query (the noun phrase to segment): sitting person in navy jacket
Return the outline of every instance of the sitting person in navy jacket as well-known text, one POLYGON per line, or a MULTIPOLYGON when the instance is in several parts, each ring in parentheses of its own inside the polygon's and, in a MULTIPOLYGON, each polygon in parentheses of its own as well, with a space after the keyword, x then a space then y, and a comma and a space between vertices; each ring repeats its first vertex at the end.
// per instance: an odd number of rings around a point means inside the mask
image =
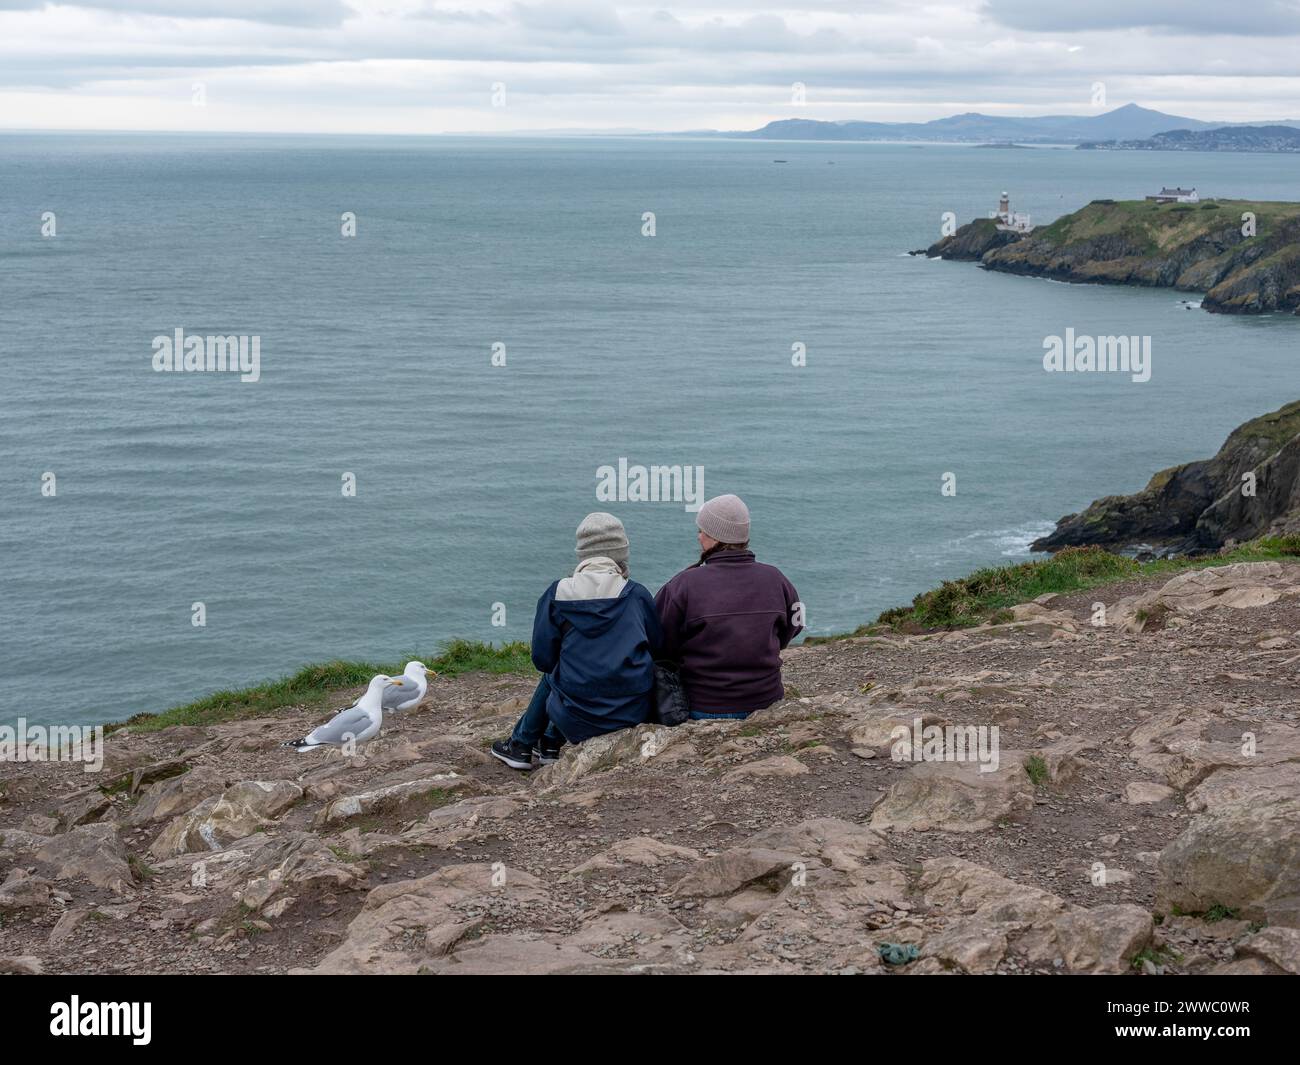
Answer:
POLYGON ((540 765, 555 762, 565 741, 574 743, 648 721, 654 698, 654 661, 663 641, 655 603, 645 586, 628 579, 629 544, 622 522, 608 513, 596 512, 585 517, 577 530, 578 565, 572 576, 554 582, 538 601, 532 641, 532 661, 544 676, 509 739, 493 743, 490 753, 513 769, 530 770, 535 754, 540 765))

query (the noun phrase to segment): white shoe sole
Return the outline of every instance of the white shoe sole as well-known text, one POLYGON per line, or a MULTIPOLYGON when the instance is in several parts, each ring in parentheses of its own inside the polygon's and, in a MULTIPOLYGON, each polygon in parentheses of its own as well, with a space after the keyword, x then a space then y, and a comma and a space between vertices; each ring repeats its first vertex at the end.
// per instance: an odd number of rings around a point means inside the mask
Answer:
POLYGON ((528 770, 532 768, 532 762, 523 762, 498 753, 495 749, 490 749, 489 753, 508 766, 513 769, 520 770, 528 770))

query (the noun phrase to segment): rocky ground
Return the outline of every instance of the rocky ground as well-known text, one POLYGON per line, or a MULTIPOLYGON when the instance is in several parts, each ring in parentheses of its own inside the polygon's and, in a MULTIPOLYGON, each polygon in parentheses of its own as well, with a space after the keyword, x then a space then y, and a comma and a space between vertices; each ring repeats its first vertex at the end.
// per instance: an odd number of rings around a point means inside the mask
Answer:
POLYGON ((92 777, 66 762, 0 765, 0 971, 132 973, 429 972, 1207 973, 1300 973, 1300 565, 1254 562, 1023 605, 1010 623, 926 636, 866 637, 788 651, 786 700, 746 721, 643 727, 587 742, 547 769, 516 774, 488 757, 488 742, 506 733, 532 687, 527 677, 438 679, 424 708, 396 717, 354 757, 279 748, 323 718, 305 710, 208 727, 110 735, 105 771, 92 777), (992 773, 971 762, 894 759, 893 728, 921 723, 998 727, 999 765, 992 773), (916 947, 916 959, 891 966, 878 956, 881 943, 916 947))

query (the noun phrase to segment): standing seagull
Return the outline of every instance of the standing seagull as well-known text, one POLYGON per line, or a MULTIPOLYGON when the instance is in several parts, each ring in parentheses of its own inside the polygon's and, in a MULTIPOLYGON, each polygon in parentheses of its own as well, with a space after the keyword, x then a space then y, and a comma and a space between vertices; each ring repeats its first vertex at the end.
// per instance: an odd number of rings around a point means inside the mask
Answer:
POLYGON ((377 675, 372 678, 364 695, 354 706, 340 712, 328 722, 316 728, 305 737, 282 745, 304 752, 323 746, 341 746, 350 739, 359 745, 378 734, 382 725, 383 713, 383 698, 386 688, 393 686, 404 687, 405 680, 384 675, 377 675))
POLYGON ((403 711, 417 707, 426 695, 429 678, 437 675, 436 671, 430 670, 419 661, 410 661, 405 667, 401 686, 385 690, 383 697, 383 709, 387 711, 403 711))

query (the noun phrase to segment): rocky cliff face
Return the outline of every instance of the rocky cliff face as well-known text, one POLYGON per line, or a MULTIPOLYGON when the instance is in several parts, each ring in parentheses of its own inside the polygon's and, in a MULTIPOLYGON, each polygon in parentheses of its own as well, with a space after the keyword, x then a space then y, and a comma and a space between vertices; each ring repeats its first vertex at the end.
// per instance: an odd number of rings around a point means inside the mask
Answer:
POLYGON ((1300 532, 1300 404, 1299 400, 1236 428, 1215 457, 1159 471, 1140 493, 1096 499, 1085 511, 1062 518, 1054 531, 1031 545, 1035 551, 1054 551, 1067 546, 1097 545, 1120 549, 1146 544, 1181 552, 1201 552, 1219 549, 1231 539, 1240 542, 1264 535, 1279 535, 1300 532), (1244 478, 1253 473, 1253 486, 1244 478))
POLYGON ((1095 201, 1084 208, 1025 235, 999 231, 988 219, 975 220, 927 249, 926 255, 978 262, 987 269, 1085 283, 1107 283, 1165 287, 1204 293, 1203 308, 1220 313, 1300 312, 1300 204, 1211 201, 1196 205, 1095 201), (1244 236, 1242 216, 1248 211, 1255 216, 1256 235, 1244 236))
POLYGON ((472 676, 434 682, 428 707, 396 716, 354 757, 279 748, 322 716, 305 710, 218 725, 110 735, 105 770, 97 778, 70 764, 0 762, 0 972, 671 973, 1202 973, 1300 973, 1300 718, 1293 695, 1300 644, 1300 564, 1254 563, 1201 570, 1017 606, 1012 622, 935 635, 865 637, 786 652, 787 699, 745 721, 638 727, 585 743, 545 770, 518 775, 486 756, 487 741, 505 734, 531 690, 531 679, 472 676), (895 739, 921 728, 989 730, 996 725, 998 760, 986 773, 975 760, 934 760, 895 739), (916 948, 893 966, 878 955, 882 942, 916 948))
POLYGON ((959 261, 980 261, 991 252, 1021 240, 1021 235, 1011 231, 998 230, 994 221, 986 219, 978 219, 961 227, 952 235, 925 249, 924 255, 959 261))

